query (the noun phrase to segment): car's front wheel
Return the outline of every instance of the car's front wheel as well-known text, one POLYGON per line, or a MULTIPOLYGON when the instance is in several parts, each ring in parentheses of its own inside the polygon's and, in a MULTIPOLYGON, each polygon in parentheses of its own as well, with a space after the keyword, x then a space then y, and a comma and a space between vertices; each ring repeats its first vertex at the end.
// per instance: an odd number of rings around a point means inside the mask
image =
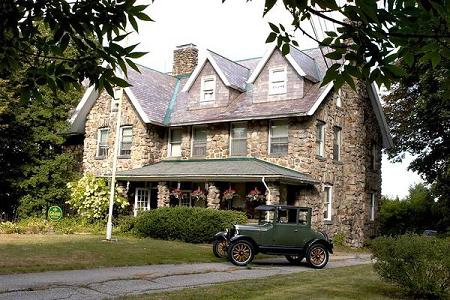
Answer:
POLYGON ((227 257, 227 244, 225 239, 218 239, 213 242, 213 252, 215 256, 219 258, 223 258, 227 257))
POLYGON ((327 251, 326 247, 322 244, 313 244, 308 250, 306 258, 309 265, 314 268, 319 269, 323 268, 327 264, 329 257, 328 251, 327 251))
POLYGON ((298 255, 287 255, 285 256, 286 258, 291 264, 298 265, 300 264, 304 257, 303 253, 298 255))
POLYGON ((248 264, 253 260, 254 256, 254 249, 251 243, 245 240, 240 240, 235 242, 234 242, 229 246, 228 251, 228 257, 230 261, 234 264, 238 266, 244 266, 248 264))

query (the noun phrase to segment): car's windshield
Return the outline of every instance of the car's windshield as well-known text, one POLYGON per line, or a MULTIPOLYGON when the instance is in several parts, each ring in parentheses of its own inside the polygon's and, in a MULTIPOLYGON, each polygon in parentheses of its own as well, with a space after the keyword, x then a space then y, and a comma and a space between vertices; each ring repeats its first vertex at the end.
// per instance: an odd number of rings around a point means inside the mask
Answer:
POLYGON ((258 217, 259 224, 273 223, 274 221, 274 211, 259 211, 258 214, 259 219, 258 217))

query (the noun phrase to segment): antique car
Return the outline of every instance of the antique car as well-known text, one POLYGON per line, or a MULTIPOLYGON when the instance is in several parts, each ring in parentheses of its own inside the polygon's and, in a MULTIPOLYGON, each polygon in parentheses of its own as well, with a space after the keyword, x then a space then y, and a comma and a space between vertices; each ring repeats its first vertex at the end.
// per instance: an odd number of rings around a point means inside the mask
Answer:
POLYGON ((235 225, 230 229, 216 234, 214 238, 213 247, 213 252, 216 257, 223 258, 227 257, 233 264, 240 266, 245 266, 251 262, 256 254, 261 253, 273 255, 284 255, 289 262, 293 264, 299 264, 306 256, 306 261, 312 268, 323 268, 327 263, 329 258, 329 254, 333 252, 333 243, 324 232, 318 232, 311 229, 311 218, 312 208, 281 205, 262 205, 255 208, 258 217, 258 224, 235 225))

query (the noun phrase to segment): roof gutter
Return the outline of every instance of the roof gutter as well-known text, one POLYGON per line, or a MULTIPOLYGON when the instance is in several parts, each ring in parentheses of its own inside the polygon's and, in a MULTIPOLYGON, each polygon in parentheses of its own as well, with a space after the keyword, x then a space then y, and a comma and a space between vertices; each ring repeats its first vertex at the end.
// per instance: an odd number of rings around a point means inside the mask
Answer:
POLYGON ((271 193, 269 188, 268 187, 268 186, 265 181, 265 176, 263 176, 261 180, 266 189, 266 190, 268 194, 267 193, 267 198, 266 203, 267 201, 270 205, 271 201, 271 193))

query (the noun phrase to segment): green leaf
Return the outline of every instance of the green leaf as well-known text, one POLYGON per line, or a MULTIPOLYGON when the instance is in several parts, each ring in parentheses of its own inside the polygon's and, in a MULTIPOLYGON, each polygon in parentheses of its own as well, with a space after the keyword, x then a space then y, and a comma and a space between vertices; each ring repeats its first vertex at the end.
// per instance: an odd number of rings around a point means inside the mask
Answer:
POLYGON ((272 9, 275 4, 276 4, 277 0, 266 0, 265 3, 265 5, 263 15, 264 16, 272 9))
POLYGON ((324 56, 330 59, 337 60, 341 59, 342 58, 342 54, 338 51, 336 51, 328 53, 324 56))
POLYGON ((268 23, 272 31, 276 33, 280 33, 280 32, 279 28, 275 25, 272 23, 270 22, 268 23))
POLYGON ((135 70, 136 71, 140 73, 140 71, 137 65, 131 60, 126 58, 125 60, 129 66, 135 70))
POLYGON ((338 35, 333 31, 325 31, 325 35, 326 34, 330 37, 337 37, 338 35))
POLYGON ((266 43, 272 43, 277 38, 277 34, 275 32, 271 32, 268 36, 266 40, 266 43))
POLYGON ((127 57, 137 59, 135 58, 139 58, 147 54, 149 52, 131 52, 133 53, 129 53, 127 56, 127 57))
POLYGON ((283 55, 284 56, 288 55, 290 51, 290 45, 286 43, 284 44, 283 45, 281 51, 283 55))
MULTIPOLYGON (((118 86, 123 88, 132 86, 132 85, 128 83, 128 82, 121 78, 114 76, 110 78, 110 82, 118 86)), ((106 89, 106 85, 105 83, 105 87, 106 89)))

